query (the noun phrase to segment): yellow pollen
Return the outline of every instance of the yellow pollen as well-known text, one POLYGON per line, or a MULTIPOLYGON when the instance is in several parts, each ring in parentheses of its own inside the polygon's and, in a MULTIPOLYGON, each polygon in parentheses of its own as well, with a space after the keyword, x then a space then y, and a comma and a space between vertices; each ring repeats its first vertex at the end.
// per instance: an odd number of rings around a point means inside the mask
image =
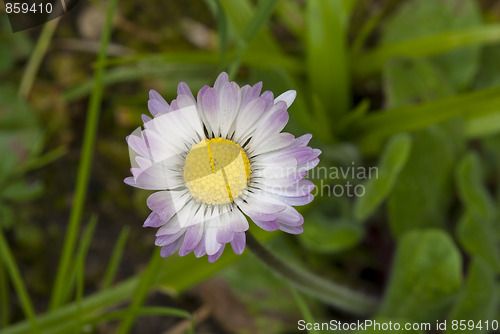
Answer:
POLYGON ((184 168, 184 177, 187 187, 194 198, 199 202, 212 205, 222 205, 232 202, 242 194, 249 181, 251 171, 249 161, 243 149, 237 144, 231 141, 219 137, 217 138, 203 140, 192 147, 186 157, 184 168))

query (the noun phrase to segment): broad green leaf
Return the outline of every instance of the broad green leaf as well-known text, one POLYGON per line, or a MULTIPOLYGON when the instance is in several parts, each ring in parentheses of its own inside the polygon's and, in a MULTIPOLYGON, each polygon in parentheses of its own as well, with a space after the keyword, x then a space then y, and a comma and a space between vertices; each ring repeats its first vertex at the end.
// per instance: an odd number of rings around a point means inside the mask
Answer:
POLYGON ((440 70, 430 62, 424 59, 403 59, 399 58, 388 61, 383 71, 385 93, 388 107, 390 108, 419 103, 425 101, 430 101, 446 97, 453 95, 453 90, 448 80, 440 70))
POLYGON ((311 95, 319 99, 322 106, 335 118, 344 114, 350 109, 350 83, 348 53, 346 48, 347 34, 344 23, 347 14, 345 5, 342 1, 334 0, 307 1, 306 8, 307 44, 306 42, 307 71, 311 95))
POLYGON ((394 135, 387 144, 379 162, 378 173, 378 177, 370 179, 365 183, 365 194, 357 199, 354 209, 355 218, 361 221, 365 220, 368 216, 372 214, 374 211, 387 196, 392 189, 400 172, 404 166, 408 158, 411 147, 411 137, 407 134, 394 135))
MULTIPOLYGON (((493 320, 498 306, 498 290, 496 285, 495 274, 486 263, 484 263, 481 259, 475 258, 469 266, 468 275, 464 290, 460 295, 447 318, 450 325, 453 320, 472 320, 475 325, 480 321, 493 320)), ((487 331, 478 329, 474 327, 467 329, 467 333, 484 333, 487 331)), ((446 333, 463 333, 464 331, 452 331, 449 325, 446 333)))
POLYGON ((299 239, 306 248, 312 251, 320 253, 333 253, 343 251, 352 248, 362 239, 364 232, 362 228, 353 222, 339 219, 336 220, 332 219, 328 220, 324 217, 314 216, 307 219, 307 226, 304 227, 304 231, 299 237, 299 239))
POLYGON ((392 272, 379 316, 394 318, 408 319, 414 321, 428 321, 441 317, 462 285, 462 275, 461 256, 459 251, 448 234, 442 231, 434 229, 427 229, 408 232, 400 239, 393 264, 392 272))
POLYGON ((483 180, 481 167, 481 163, 478 156, 474 153, 470 153, 463 158, 462 158, 457 167, 456 174, 456 181, 460 198, 466 209, 473 215, 485 221, 490 221, 495 213, 493 201, 488 192, 483 184, 483 180))
MULTIPOLYGON (((386 20, 382 36, 382 44, 387 44, 401 42, 429 36, 444 32, 453 32, 461 29, 478 27, 481 23, 481 15, 475 0, 450 0, 430 1, 410 0, 404 2, 394 14, 386 20)), ((462 89, 468 85, 478 69, 479 61, 479 46, 470 46, 432 57, 432 63, 438 67, 452 84, 453 88, 462 89)))
POLYGON ((497 43, 493 45, 488 45, 484 46, 481 50, 480 67, 475 80, 474 87, 476 89, 482 89, 491 87, 500 86, 500 67, 498 61, 500 58, 500 47, 497 43))
POLYGON ((456 153, 450 138, 444 129, 436 126, 415 134, 411 152, 405 166, 399 175, 398 179, 389 196, 388 206, 389 222, 393 234, 398 237, 407 231, 424 227, 438 227, 444 224, 447 213, 447 207, 451 193, 452 170, 456 153))
POLYGON ((496 272, 500 272, 500 257, 498 243, 491 221, 477 215, 465 213, 460 220, 456 228, 457 237, 459 242, 467 253, 481 258, 496 272))

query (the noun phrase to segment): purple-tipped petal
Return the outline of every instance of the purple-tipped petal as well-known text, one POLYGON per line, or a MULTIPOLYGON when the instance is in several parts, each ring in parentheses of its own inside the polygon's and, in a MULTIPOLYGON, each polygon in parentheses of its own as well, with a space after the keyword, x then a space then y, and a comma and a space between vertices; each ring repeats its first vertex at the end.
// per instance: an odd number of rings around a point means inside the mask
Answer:
POLYGON ((148 217, 145 222, 144 221, 143 227, 154 227, 156 228, 162 226, 167 221, 160 219, 160 217, 154 212, 152 212, 148 217))
POLYGON ((160 94, 154 90, 150 90, 149 95, 149 100, 152 101, 152 100, 156 101, 154 110, 150 109, 149 109, 152 115, 155 116, 158 112, 167 113, 170 111, 170 106, 160 94))
POLYGON ((241 103, 241 107, 242 109, 249 103, 253 100, 259 97, 263 85, 262 82, 260 82, 251 87, 247 85, 242 88, 241 95, 242 102, 241 103))
POLYGON ((279 195, 274 195, 276 198, 287 204, 294 206, 300 206, 308 204, 314 199, 313 195, 309 193, 309 194, 303 196, 295 197, 290 197, 279 195))
POLYGON ((277 216, 278 221, 282 224, 288 225, 291 226, 299 226, 303 224, 304 220, 303 216, 293 207, 291 206, 286 206, 288 207, 284 210, 276 214, 277 216))
POLYGON ((172 192, 168 191, 161 191, 154 193, 148 197, 147 202, 148 207, 153 211, 157 213, 164 221, 170 220, 173 215, 177 212, 177 208, 174 204, 172 196, 172 192))
POLYGON ((180 247, 182 243, 182 237, 175 242, 168 245, 162 247, 161 250, 161 256, 164 257, 168 257, 174 254, 180 247))
POLYGON ((178 232, 177 233, 168 235, 164 235, 158 236, 155 240, 155 245, 160 246, 165 246, 174 242, 180 238, 186 233, 184 232, 186 231, 182 230, 178 232))
POLYGON ((298 137, 290 146, 290 148, 297 147, 302 147, 307 145, 312 138, 312 135, 310 134, 305 134, 305 135, 298 137))
POLYGON ((188 227, 185 234, 183 243, 179 250, 179 255, 184 256, 191 252, 195 250, 199 243, 203 235, 204 229, 203 224, 196 224, 188 227))
POLYGON ((185 95, 189 97, 193 100, 194 100, 194 97, 189 87, 186 82, 182 82, 178 84, 177 93, 179 95, 185 95))
POLYGON ((226 245, 222 245, 218 251, 215 254, 211 255, 208 256, 208 261, 211 263, 215 262, 218 258, 219 259, 222 254, 224 250, 224 246, 226 245))
POLYGON ((223 73, 220 73, 213 86, 216 92, 219 93, 224 85, 229 82, 228 74, 225 72, 221 72, 223 73))
POLYGON ((287 233, 294 234, 301 234, 303 231, 303 227, 302 225, 298 226, 292 226, 281 224, 279 229, 287 233))
POLYGON ((232 241, 233 238, 235 234, 235 232, 228 227, 223 227, 218 230, 217 237, 217 242, 221 244, 225 244, 232 241))
POLYGON ((255 219, 252 218, 252 220, 255 224, 261 228, 266 231, 275 231, 279 229, 280 227, 280 223, 279 223, 276 218, 274 221, 262 221, 255 219))
POLYGON ((230 220, 229 222, 231 230, 235 232, 244 232, 248 230, 249 226, 248 222, 244 215, 243 215, 239 209, 234 209, 230 214, 230 220))
POLYGON ((246 242, 246 236, 244 232, 239 232, 241 233, 235 233, 233 240, 231 241, 231 245, 235 254, 240 255, 242 254, 245 248, 246 242))

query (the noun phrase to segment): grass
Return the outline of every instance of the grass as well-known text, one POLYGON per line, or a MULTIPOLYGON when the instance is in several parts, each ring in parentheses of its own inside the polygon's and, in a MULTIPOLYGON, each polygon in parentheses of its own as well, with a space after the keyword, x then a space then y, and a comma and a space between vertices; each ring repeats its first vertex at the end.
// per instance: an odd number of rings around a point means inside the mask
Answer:
MULTIPOLYGON (((372 11, 368 17, 358 18, 367 5, 359 1, 317 0, 302 6, 293 1, 261 0, 255 5, 250 0, 206 0, 207 9, 212 13, 217 45, 208 50, 195 50, 175 45, 149 45, 150 50, 132 34, 130 47, 139 51, 131 56, 106 58, 113 30, 120 34, 120 24, 112 25, 119 5, 117 0, 111 0, 106 9, 106 17, 92 77, 84 77, 58 90, 60 99, 71 107, 89 98, 73 199, 48 310, 36 312, 30 293, 29 280, 22 278, 23 267, 16 244, 8 245, 18 234, 0 230, 0 322, 2 334, 45 333, 74 333, 85 327, 116 321, 118 334, 130 333, 140 318, 146 316, 176 317, 192 320, 191 333, 195 331, 194 318, 190 312, 172 307, 151 307, 144 304, 153 291, 183 292, 231 265, 238 267, 240 257, 227 251, 214 265, 191 256, 162 259, 157 248, 153 251, 146 269, 125 280, 117 276, 129 246, 135 243, 134 231, 124 223, 120 234, 109 243, 110 253, 97 291, 86 295, 87 257, 95 237, 107 222, 97 218, 95 207, 87 205, 99 124, 104 103, 110 112, 104 116, 106 124, 123 121, 124 127, 133 127, 139 113, 146 109, 145 87, 160 87, 172 95, 177 81, 187 80, 193 87, 209 84, 219 70, 227 70, 231 78, 242 84, 264 80, 264 87, 276 94, 294 88, 299 94, 290 111, 289 131, 297 136, 309 130, 314 136, 314 146, 322 148, 321 164, 326 167, 343 165, 338 153, 350 156, 356 165, 378 164, 383 175, 379 180, 357 181, 369 190, 363 200, 352 198, 321 198, 302 211, 307 224, 322 223, 322 235, 310 236, 318 247, 312 248, 299 237, 277 238, 281 246, 270 252, 249 240, 249 247, 261 252, 272 272, 281 271, 281 277, 292 281, 294 287, 279 287, 291 293, 291 299, 282 298, 308 322, 315 322, 316 316, 296 289, 343 311, 337 312, 322 306, 322 311, 335 317, 345 311, 390 319, 426 320, 451 319, 457 309, 464 318, 466 296, 480 295, 483 306, 471 318, 494 318, 498 312, 495 284, 465 286, 469 274, 458 254, 467 254, 488 282, 493 282, 498 272, 498 233, 491 189, 497 189, 500 147, 495 141, 500 132, 497 122, 500 108, 499 84, 477 85, 482 71, 500 75, 498 67, 486 67, 484 59, 500 39, 499 19, 472 27, 466 26, 447 31, 432 31, 421 37, 390 44, 380 44, 377 40, 387 19, 399 16, 401 6, 416 6, 413 11, 419 14, 424 2, 413 1, 372 11), (461 52, 477 48, 479 56, 462 67, 479 69, 461 89, 443 97, 435 92, 426 75, 437 73, 447 80, 446 69, 436 59, 444 55, 461 60, 461 52), (390 276, 377 261, 391 260, 377 248, 396 249, 394 267, 384 294, 380 283, 369 282, 381 290, 383 311, 378 308, 380 302, 356 291, 365 284, 356 274, 374 272, 382 277, 390 276), (399 76, 391 64, 396 59, 419 60, 434 70, 412 77, 406 72, 399 76), (346 238, 345 224, 355 224, 365 235, 364 242, 342 247, 321 247, 321 243, 335 243, 346 238), (389 85, 398 85, 398 101, 411 101, 386 108, 384 104, 389 85), (25 319, 11 325, 13 314, 9 307, 19 301, 25 319), (443 203, 436 207, 425 202, 431 187, 436 202, 443 203), (307 266, 323 274, 336 283, 308 272, 307 266), (426 175, 429 189, 425 189, 417 183, 426 175), (433 216, 419 215, 427 205, 433 216), (361 26, 350 43, 353 25, 361 26), (398 226, 409 220, 417 222, 414 226, 398 226), (420 296, 413 286, 431 293, 420 296), (409 263, 418 263, 418 271, 411 267, 409 263), (338 283, 347 280, 349 289, 338 283), (11 284, 16 294, 8 294, 11 284), (126 302, 127 307, 115 310, 126 302)), ((60 21, 54 20, 45 25, 21 76, 17 95, 36 104, 35 81, 46 80, 47 72, 41 66, 46 59, 60 21)), ((69 150, 59 145, 21 166, 16 177, 48 168, 48 164, 66 155, 69 150)), ((243 292, 252 282, 254 289, 267 287, 266 275, 259 272, 247 277, 239 277, 233 284, 248 284, 236 293, 251 300, 252 295, 243 292)), ((107 203, 117 207, 125 201, 129 214, 137 211, 124 196, 111 196, 107 203)), ((118 126, 106 132, 106 140, 122 135, 118 126)), ((255 300, 255 311, 273 309, 260 300, 255 300)), ((257 232, 259 240, 272 240, 277 234, 257 232)), ((119 9, 128 12, 127 3, 122 2, 119 9)))

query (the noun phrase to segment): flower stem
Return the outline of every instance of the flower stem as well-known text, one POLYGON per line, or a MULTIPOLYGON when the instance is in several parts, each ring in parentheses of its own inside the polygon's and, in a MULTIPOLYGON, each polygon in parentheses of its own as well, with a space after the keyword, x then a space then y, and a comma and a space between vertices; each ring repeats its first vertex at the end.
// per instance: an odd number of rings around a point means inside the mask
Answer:
POLYGON ((376 311, 379 305, 379 301, 372 297, 363 294, 319 277, 312 273, 295 267, 281 260, 265 248, 259 242, 251 233, 247 232, 247 246, 260 260, 281 277, 289 281, 293 286, 302 291, 329 304, 345 311, 360 315, 371 315, 376 311))

